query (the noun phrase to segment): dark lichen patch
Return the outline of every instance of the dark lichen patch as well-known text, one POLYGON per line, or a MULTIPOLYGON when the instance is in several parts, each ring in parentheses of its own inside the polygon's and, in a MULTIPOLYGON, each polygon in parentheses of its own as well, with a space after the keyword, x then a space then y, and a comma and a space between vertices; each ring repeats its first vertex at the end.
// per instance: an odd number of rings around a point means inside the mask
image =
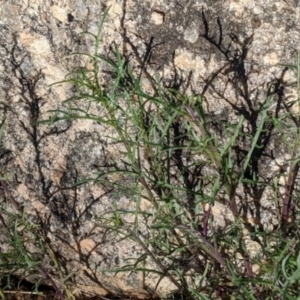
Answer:
POLYGON ((154 50, 152 54, 153 61, 157 64, 167 64, 171 62, 173 53, 178 49, 186 49, 195 54, 208 58, 214 51, 213 47, 202 38, 205 31, 204 16, 209 20, 210 30, 210 35, 215 35, 217 39, 221 38, 219 30, 221 23, 222 29, 222 38, 227 40, 230 43, 229 33, 234 32, 238 35, 242 35, 246 37, 245 27, 243 23, 239 21, 233 21, 227 15, 226 11, 220 10, 220 3, 215 2, 207 5, 207 10, 203 5, 195 3, 194 5, 185 5, 178 3, 172 5, 166 6, 164 10, 166 15, 165 22, 160 25, 151 24, 151 9, 140 3, 132 14, 137 20, 137 33, 146 40, 150 40, 152 36, 156 42, 162 45, 154 50), (194 30, 198 31, 198 37, 190 38, 190 35, 195 35, 194 30))
POLYGON ((73 22, 74 20, 74 16, 70 13, 68 13, 67 16, 68 22, 73 22))

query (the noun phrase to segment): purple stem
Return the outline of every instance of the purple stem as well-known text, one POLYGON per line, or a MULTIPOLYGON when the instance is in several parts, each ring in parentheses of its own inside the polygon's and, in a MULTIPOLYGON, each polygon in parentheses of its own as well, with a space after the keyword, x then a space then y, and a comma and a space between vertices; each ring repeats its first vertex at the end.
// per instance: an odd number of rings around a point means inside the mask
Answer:
POLYGON ((65 298, 61 290, 56 284, 51 277, 45 268, 39 267, 38 269, 41 274, 51 282, 51 284, 55 290, 57 294, 61 300, 65 300, 65 298))
POLYGON ((203 223, 203 229, 202 233, 205 238, 207 238, 208 230, 208 224, 209 218, 211 214, 211 211, 212 209, 210 204, 209 207, 207 211, 205 211, 205 217, 203 223))

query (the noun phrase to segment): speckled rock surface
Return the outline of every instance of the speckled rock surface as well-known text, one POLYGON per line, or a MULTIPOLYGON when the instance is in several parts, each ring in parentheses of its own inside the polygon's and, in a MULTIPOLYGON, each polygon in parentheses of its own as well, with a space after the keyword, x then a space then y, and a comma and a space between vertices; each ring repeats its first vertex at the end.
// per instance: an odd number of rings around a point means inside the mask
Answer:
MULTIPOLYGON (((90 36, 79 34, 84 31, 96 32, 103 12, 110 6, 109 15, 103 31, 101 51, 106 52, 114 41, 131 62, 134 69, 139 70, 149 46, 153 47, 148 62, 148 70, 142 75, 147 85, 147 77, 158 73, 166 86, 180 86, 182 91, 197 93, 205 97, 208 112, 220 118, 230 110, 233 116, 240 114, 237 108, 244 106, 250 117, 254 109, 265 97, 268 83, 278 82, 278 98, 280 89, 284 89, 286 100, 291 101, 295 99, 293 91, 282 84, 294 81, 292 71, 284 71, 277 63, 293 63, 300 48, 300 1, 249 0, 169 1, 107 0, 44 0, 10 1, 1 0, 0 5, 0 100, 2 117, 6 112, 6 118, 0 162, 4 169, 12 173, 7 182, 14 198, 34 217, 37 212, 48 227, 48 236, 55 248, 66 261, 64 268, 66 273, 76 272, 73 285, 87 293, 105 296, 110 292, 117 293, 122 292, 129 296, 148 297, 155 286, 158 278, 149 276, 146 281, 140 275, 119 273, 115 276, 109 276, 96 270, 118 265, 124 258, 138 255, 140 249, 132 243, 107 238, 104 230, 96 227, 94 218, 112 209, 112 202, 117 199, 121 206, 128 207, 131 199, 124 195, 112 195, 101 187, 91 184, 72 188, 78 179, 90 176, 108 155, 117 155, 118 151, 115 145, 109 145, 105 136, 110 134, 101 125, 84 120, 60 123, 50 126, 33 124, 49 117, 48 111, 60 108, 62 101, 74 94, 73 86, 67 84, 50 86, 50 84, 63 80, 67 74, 82 65, 83 61, 70 53, 92 51, 93 44, 90 36), (244 93, 249 93, 249 103, 245 103, 244 93), (243 83, 247 75, 247 86, 243 83)), ((164 295, 174 288, 167 279, 161 281, 156 291, 157 295, 164 295)), ((2 206, 12 204, 1 196, 2 206)))

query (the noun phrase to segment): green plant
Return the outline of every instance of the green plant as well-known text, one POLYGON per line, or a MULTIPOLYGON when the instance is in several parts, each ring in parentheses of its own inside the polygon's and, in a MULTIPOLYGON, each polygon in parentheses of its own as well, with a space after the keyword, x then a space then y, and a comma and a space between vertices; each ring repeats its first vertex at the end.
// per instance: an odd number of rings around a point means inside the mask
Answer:
MULTIPOLYGON (((42 262, 32 258, 33 256, 25 247, 20 237, 26 230, 31 229, 32 231, 34 225, 28 223, 24 214, 24 218, 18 218, 18 216, 2 209, 2 216, 6 214, 8 216, 10 224, 6 223, 6 232, 5 236, 10 242, 10 249, 0 254, 1 281, 6 280, 6 286, 4 286, 3 290, 10 289, 10 277, 18 272, 21 277, 28 275, 33 272, 31 271, 36 271, 36 269, 42 262)), ((27 237, 26 242, 29 241, 27 237)), ((38 281, 36 286, 39 285, 38 281)))
MULTIPOLYGON (((9 188, 9 182, 11 175, 6 169, 5 163, 0 170, 0 183, 4 193, 5 199, 15 210, 8 209, 3 202, 0 207, 0 213, 2 226, 1 229, 1 237, 5 239, 6 248, 2 249, 0 256, 0 297, 5 300, 7 292, 12 293, 12 277, 16 276, 20 279, 19 284, 25 279, 31 275, 38 277, 35 281, 35 291, 27 292, 17 291, 17 293, 29 293, 44 296, 39 290, 39 284, 47 282, 55 291, 58 298, 62 300, 67 299, 75 298, 65 281, 74 274, 70 274, 65 278, 61 269, 59 260, 51 248, 50 244, 46 240, 47 234, 41 230, 40 225, 31 221, 26 211, 14 198, 9 188), (53 263, 61 281, 61 286, 57 285, 45 266, 43 260, 47 255, 53 263)), ((6 118, 6 108, 0 127, 0 148, 2 148, 2 141, 4 126, 6 118)))
MULTIPOLYGON (((35 291, 32 293, 43 295, 43 294, 39 292, 39 285, 46 283, 53 287, 59 299, 73 299, 74 296, 70 290, 66 280, 74 274, 70 274, 66 278, 63 274, 59 260, 51 248, 48 242, 45 241, 45 234, 40 230, 40 226, 30 221, 28 216, 25 211, 16 213, 1 207, 0 211, 5 232, 0 233, 5 236, 8 248, 0 253, 0 266, 1 282, 3 286, 1 292, 1 296, 4 300, 6 291, 11 291, 12 286, 11 281, 11 276, 17 276, 20 280, 19 284, 25 279, 31 275, 35 276, 35 291), (45 264, 44 259, 48 256, 53 263, 60 280, 60 284, 55 283, 52 276, 44 265, 45 264)), ((23 293, 19 291, 18 293, 23 293)))
MULTIPOLYGON (((109 164, 93 177, 83 179, 76 184, 91 182, 129 191, 136 208, 125 210, 119 208, 117 200, 105 217, 98 217, 95 222, 109 232, 131 240, 138 244, 143 251, 139 257, 129 259, 120 266, 100 272, 142 272, 146 278, 151 273, 158 274, 155 291, 163 278, 167 277, 174 286, 174 290, 168 297, 179 299, 245 299, 298 299, 299 259, 293 256, 300 251, 297 213, 299 194, 296 188, 299 158, 300 109, 296 117, 290 107, 284 106, 276 81, 269 84, 264 99, 253 105, 249 97, 247 79, 242 73, 238 82, 231 81, 242 97, 241 108, 232 106, 242 115, 238 120, 227 119, 220 124, 222 136, 210 125, 213 121, 205 109, 203 96, 188 96, 173 88, 166 88, 158 78, 152 78, 152 83, 155 88, 152 92, 145 91, 141 80, 145 67, 137 74, 131 70, 129 64, 114 44, 112 57, 99 54, 100 37, 107 11, 96 35, 91 34, 95 40, 95 50, 93 54, 75 53, 93 62, 93 69, 81 69, 69 75, 65 82, 73 83, 77 89, 76 95, 64 102, 69 106, 66 110, 56 110, 50 120, 41 123, 52 123, 60 121, 82 119, 91 120, 114 130, 115 135, 106 138, 119 145, 121 158, 111 157, 109 164), (281 140, 283 149, 290 153, 289 170, 282 168, 271 175, 263 175, 259 168, 274 136, 281 140), (277 212, 278 225, 269 229, 261 220, 259 214, 261 195, 266 192, 271 193, 268 200, 277 212), (106 63, 115 80, 109 88, 103 88, 99 76, 100 62, 106 63), (213 207, 219 203, 229 212, 222 226, 216 224, 213 207), (119 174, 127 178, 125 186, 120 181, 110 179, 112 174, 119 174), (152 210, 146 212, 140 205, 145 199, 152 204, 152 210), (249 241, 256 244, 258 248, 254 253, 249 250, 249 241), (252 201, 245 201, 246 195, 260 198, 252 201), (282 185, 281 180, 287 173, 287 181, 282 185), (284 241, 291 236, 291 243, 287 245, 284 241), (82 99, 87 106, 81 109, 82 99), (98 111, 93 113, 92 107, 98 111)), ((296 66, 292 66, 297 72, 298 107, 300 99, 300 54, 296 66)), ((206 34, 205 39, 214 41, 206 34)))

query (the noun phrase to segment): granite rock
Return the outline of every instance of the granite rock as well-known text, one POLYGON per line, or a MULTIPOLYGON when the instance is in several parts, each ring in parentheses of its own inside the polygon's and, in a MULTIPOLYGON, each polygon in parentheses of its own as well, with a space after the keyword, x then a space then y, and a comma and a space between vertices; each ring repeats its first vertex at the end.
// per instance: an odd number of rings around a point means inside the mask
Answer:
MULTIPOLYGON (((247 76, 248 91, 258 91, 249 95, 249 100, 256 105, 265 97, 268 84, 277 80, 279 89, 284 88, 288 101, 294 101, 296 96, 291 88, 283 86, 285 82, 292 82, 294 74, 290 70, 284 71, 278 63, 293 63, 300 46, 300 5, 298 1, 246 0, 191 0, 187 1, 133 0, 39 0, 15 1, 0 1, 0 90, 1 116, 6 118, 3 136, 3 153, 0 157, 1 166, 13 174, 7 180, 13 198, 27 211, 31 218, 38 217, 40 221, 47 225, 47 235, 53 248, 65 262, 64 268, 65 276, 74 272, 73 285, 83 293, 104 296, 110 293, 142 298, 149 297, 160 277, 152 275, 145 279, 139 274, 133 273, 103 274, 100 270, 121 264, 124 259, 138 255, 142 250, 132 242, 106 236, 105 231, 95 225, 95 219, 110 210, 116 198, 121 207, 131 206, 129 195, 112 195, 100 185, 87 184, 73 188, 77 180, 90 177, 108 155, 119 155, 120 149, 109 143, 110 130, 97 122, 80 120, 35 126, 35 123, 49 118, 49 111, 62 108, 62 101, 75 94, 74 87, 70 84, 50 85, 63 80, 67 74, 84 65, 83 59, 70 53, 93 51, 93 40, 82 32, 96 33, 103 13, 110 6, 109 14, 102 32, 101 52, 108 53, 113 42, 117 44, 121 52, 130 59, 133 69, 138 73, 148 46, 153 46, 147 72, 141 78, 149 85, 148 75, 158 74, 166 86, 179 87, 183 92, 200 94, 206 98, 207 111, 217 117, 229 111, 233 119, 239 113, 231 108, 239 101, 243 101, 242 92, 237 82, 247 76)), ((167 279, 163 279, 154 292, 163 297, 175 287, 167 279)), ((2 206, 11 206, 10 202, 1 197, 2 206)), ((53 271, 52 276, 56 280, 53 267, 49 265, 48 269, 53 271)), ((151 209, 146 200, 144 209, 151 209)), ((223 213, 216 209, 219 218, 223 213)), ((274 146, 274 152, 282 150, 274 146)))

